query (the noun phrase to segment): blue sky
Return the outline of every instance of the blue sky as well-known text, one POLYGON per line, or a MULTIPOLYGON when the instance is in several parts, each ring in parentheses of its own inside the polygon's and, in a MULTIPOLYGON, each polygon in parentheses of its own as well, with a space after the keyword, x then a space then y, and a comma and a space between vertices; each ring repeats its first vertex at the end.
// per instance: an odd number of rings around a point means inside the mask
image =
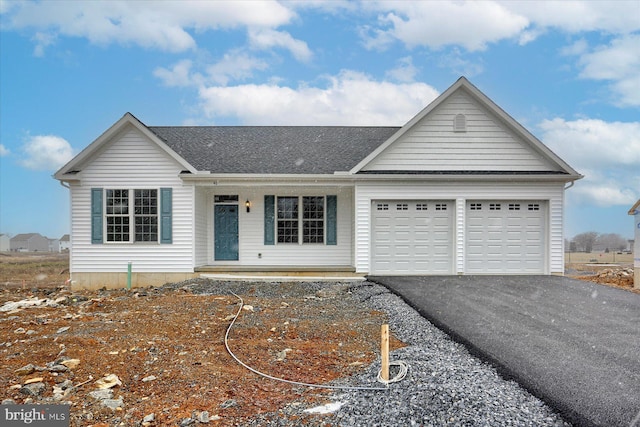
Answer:
POLYGON ((589 231, 633 237, 633 220, 626 212, 640 197, 640 1, 365 1, 196 2, 150 1, 0 1, 0 233, 38 232, 51 238, 69 232, 69 192, 51 177, 53 173, 128 111, 148 125, 228 125, 233 124, 296 125, 402 125, 463 75, 584 176, 566 195, 566 237, 589 231))

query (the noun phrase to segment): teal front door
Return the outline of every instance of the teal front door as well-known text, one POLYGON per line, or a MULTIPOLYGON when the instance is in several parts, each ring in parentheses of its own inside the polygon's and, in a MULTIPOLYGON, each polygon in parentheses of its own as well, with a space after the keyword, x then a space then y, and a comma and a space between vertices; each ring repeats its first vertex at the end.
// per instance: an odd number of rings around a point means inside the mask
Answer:
POLYGON ((214 216, 214 247, 215 245, 214 256, 216 261, 222 260, 235 261, 239 260, 238 249, 238 242, 239 238, 238 231, 238 205, 215 205, 214 216))

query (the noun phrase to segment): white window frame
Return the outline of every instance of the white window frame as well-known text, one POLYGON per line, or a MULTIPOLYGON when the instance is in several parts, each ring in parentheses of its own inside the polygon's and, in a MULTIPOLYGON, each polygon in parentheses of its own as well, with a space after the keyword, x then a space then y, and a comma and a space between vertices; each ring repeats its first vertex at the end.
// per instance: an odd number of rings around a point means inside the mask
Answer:
MULTIPOLYGON (((158 244, 160 241, 160 188, 104 188, 104 198, 103 214, 104 220, 103 231, 105 238, 104 242, 107 244, 158 244), (155 191, 155 214, 136 214, 136 193, 142 191, 155 191), (136 240, 137 235, 141 233, 136 233, 136 219, 143 217, 155 218, 155 240, 136 240), (128 222, 128 240, 110 240, 110 236, 112 236, 116 233, 109 232, 109 218, 127 218, 128 222), (109 213, 109 191, 127 191, 127 200, 126 213, 109 213)), ((117 233, 120 235, 125 235, 122 233, 117 233)), ((153 227, 154 223, 149 226, 153 227)))
POLYGON ((326 222, 327 208, 327 197, 324 195, 303 195, 299 196, 275 196, 275 225, 274 229, 275 235, 275 243, 278 245, 326 245, 326 238, 327 226, 326 222), (304 218, 305 214, 304 203, 307 198, 322 198, 322 210, 321 212, 322 218, 304 218), (292 218, 280 217, 279 199, 297 199, 297 218, 292 218), (280 241, 280 236, 281 222, 288 222, 286 221, 296 222, 297 237, 297 241, 285 242, 287 241, 280 241), (305 241, 305 237, 313 237, 311 236, 305 236, 305 225, 312 222, 321 223, 322 231, 321 238, 322 242, 313 242, 305 241))

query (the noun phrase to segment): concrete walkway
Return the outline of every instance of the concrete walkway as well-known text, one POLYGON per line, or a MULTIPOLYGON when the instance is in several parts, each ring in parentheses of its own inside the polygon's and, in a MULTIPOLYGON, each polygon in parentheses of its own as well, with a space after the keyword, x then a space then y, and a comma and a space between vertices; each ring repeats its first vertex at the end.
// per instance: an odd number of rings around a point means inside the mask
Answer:
POLYGON ((383 285, 402 297, 421 314, 468 347, 471 352, 494 364, 505 377, 514 379, 535 395, 543 399, 574 424, 588 426, 626 426, 640 427, 640 294, 567 278, 551 276, 430 276, 426 277, 371 277, 367 279, 383 285))

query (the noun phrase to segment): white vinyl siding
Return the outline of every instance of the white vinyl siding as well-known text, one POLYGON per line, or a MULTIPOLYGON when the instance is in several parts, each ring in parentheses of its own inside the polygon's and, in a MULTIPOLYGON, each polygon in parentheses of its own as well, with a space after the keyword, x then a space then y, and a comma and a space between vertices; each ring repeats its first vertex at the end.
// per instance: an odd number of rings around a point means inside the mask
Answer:
POLYGON ((133 272, 193 272, 193 188, 184 185, 178 176, 182 168, 175 160, 131 126, 127 126, 90 162, 84 166, 79 174, 83 185, 71 185, 72 227, 73 244, 70 269, 72 274, 76 272, 126 272, 128 262, 132 262, 133 272), (146 188, 159 189, 168 187, 173 188, 172 222, 173 244, 150 243, 134 244, 128 243, 124 244, 113 243, 91 244, 91 188, 146 188))
MULTIPOLYGON (((206 210, 207 228, 204 233, 207 237, 207 260, 203 263, 201 240, 198 246, 198 255, 199 265, 225 265, 257 267, 261 266, 272 267, 294 266, 307 267, 353 267, 353 245, 352 241, 353 231, 353 202, 352 189, 347 187, 288 185, 284 183, 277 186, 252 187, 236 186, 224 186, 201 188, 197 189, 198 199, 196 205, 200 207, 198 215, 202 215, 201 211, 206 210), (264 195, 272 195, 284 197, 322 196, 337 195, 337 245, 292 243, 268 245, 264 244, 264 195), (231 262, 227 261, 215 261, 213 255, 213 246, 215 234, 214 223, 214 198, 216 194, 221 195, 239 195, 239 260, 231 262), (246 212, 244 203, 248 199, 251 204, 250 212, 246 212)), ((198 233, 203 234, 199 227, 198 233)))
POLYGON ((367 171, 407 171, 426 170, 437 171, 468 170, 517 171, 552 171, 554 167, 513 131, 509 129, 494 115, 488 109, 481 107, 465 90, 459 90, 390 145, 362 170, 367 171), (456 132, 453 125, 455 117, 459 114, 464 114, 465 122, 465 132, 456 132))
POLYGON ((209 231, 209 217, 210 211, 209 209, 208 190, 202 187, 194 187, 195 196, 193 217, 194 231, 194 257, 196 266, 207 265, 209 261, 213 256, 213 245, 210 246, 212 235, 209 231))
POLYGON ((355 261, 356 271, 362 273, 371 273, 372 252, 371 243, 373 228, 371 206, 372 201, 392 200, 455 200, 455 219, 453 240, 455 259, 455 274, 466 274, 465 256, 466 202, 473 200, 513 200, 515 195, 522 201, 544 201, 546 205, 545 220, 547 225, 544 244, 545 270, 542 274, 564 274, 562 215, 564 183, 476 183, 472 182, 450 183, 432 182, 421 184, 407 181, 394 184, 364 183, 356 185, 355 194, 356 213, 355 236, 355 261))

